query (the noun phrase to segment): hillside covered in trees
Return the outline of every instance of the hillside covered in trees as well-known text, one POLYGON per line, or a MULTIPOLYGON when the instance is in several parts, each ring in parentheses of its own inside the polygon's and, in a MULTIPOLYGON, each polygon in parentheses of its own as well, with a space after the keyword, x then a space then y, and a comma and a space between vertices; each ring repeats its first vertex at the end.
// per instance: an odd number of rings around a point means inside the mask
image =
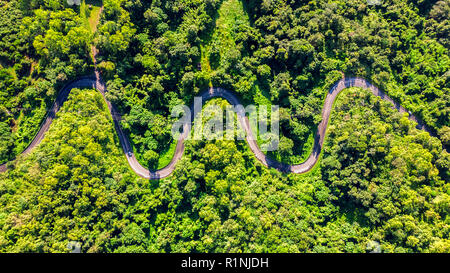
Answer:
MULTIPOLYGON (((83 1, 79 7, 64 0, 0 0, 0 163, 8 162, 8 171, 0 174, 0 252, 69 252, 68 242, 80 242, 83 252, 369 252, 379 248, 382 252, 450 252, 450 154, 450 60, 449 55, 450 1, 383 0, 380 5, 370 5, 364 0, 335 1, 241 0, 128 1, 124 0, 83 1), (233 90, 245 104, 280 105, 280 148, 268 156, 289 164, 304 162, 311 152, 325 97, 330 87, 345 75, 367 78, 429 126, 433 134, 414 128, 415 124, 388 103, 360 88, 351 88, 343 92, 334 103, 321 157, 314 169, 305 174, 286 174, 267 168, 258 161, 244 140, 190 140, 172 176, 161 180, 143 180, 129 168, 103 97, 93 89, 73 90, 41 144, 26 156, 19 155, 32 140, 61 87, 80 76, 93 74, 95 66, 108 86, 106 97, 122 114, 121 126, 129 137, 135 154, 141 164, 152 169, 163 168, 172 158, 176 142, 170 137, 174 119, 169 113, 176 104, 192 104, 193 97, 212 86, 233 90)), ((219 99, 212 102, 223 106, 228 103, 219 99)))

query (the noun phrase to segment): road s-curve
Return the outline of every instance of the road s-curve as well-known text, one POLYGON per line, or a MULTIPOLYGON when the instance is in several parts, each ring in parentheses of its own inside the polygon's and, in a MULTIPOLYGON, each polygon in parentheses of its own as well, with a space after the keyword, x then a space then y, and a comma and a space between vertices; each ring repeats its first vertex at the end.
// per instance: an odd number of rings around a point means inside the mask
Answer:
MULTIPOLYGON (((30 144, 21 154, 27 154, 42 141, 52 122, 60 108, 67 99, 71 90, 75 88, 90 88, 98 90, 103 96, 106 102, 113 120, 121 145, 130 166, 135 173, 140 176, 147 179, 160 179, 170 176, 175 169, 177 163, 182 157, 184 150, 184 141, 188 138, 193 120, 183 123, 183 130, 178 139, 173 158, 167 166, 159 170, 151 171, 141 165, 133 154, 130 142, 120 126, 121 117, 115 108, 105 97, 106 86, 100 78, 98 71, 95 75, 83 77, 71 82, 62 88, 53 105, 48 112, 46 117, 43 122, 38 133, 30 144)), ((265 155, 260 149, 250 128, 249 121, 244 112, 236 112, 239 121, 246 134, 246 140, 250 148, 258 160, 267 167, 274 168, 282 172, 289 173, 304 173, 312 169, 317 162, 322 149, 327 126, 332 108, 333 103, 339 93, 343 90, 350 87, 359 87, 367 89, 373 94, 380 97, 384 100, 391 102, 396 109, 401 112, 407 112, 407 110, 393 100, 378 88, 365 79, 354 77, 352 78, 345 78, 340 80, 334 84, 327 94, 322 111, 322 120, 318 127, 315 137, 313 149, 310 155, 306 161, 297 165, 291 165, 279 162, 265 155)), ((232 92, 222 88, 211 88, 200 94, 203 101, 216 97, 220 97, 226 99, 231 105, 236 106, 240 104, 238 97, 232 92)), ((422 121, 409 112, 409 118, 418 123, 417 127, 426 131, 432 134, 432 130, 425 126, 422 121)), ((0 172, 5 172, 8 166, 4 164, 0 166, 0 172)), ((194 108, 192 104, 191 111, 195 116, 194 108)))

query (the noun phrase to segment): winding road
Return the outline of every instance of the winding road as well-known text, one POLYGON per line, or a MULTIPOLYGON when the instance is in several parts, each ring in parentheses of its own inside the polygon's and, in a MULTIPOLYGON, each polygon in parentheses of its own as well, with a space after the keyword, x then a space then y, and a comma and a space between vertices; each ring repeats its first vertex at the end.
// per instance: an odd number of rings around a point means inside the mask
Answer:
MULTIPOLYGON (((41 142, 60 108, 67 99, 72 88, 90 88, 98 90, 103 96, 110 111, 123 150, 130 166, 137 175, 147 179, 161 179, 169 176, 174 170, 184 151, 184 142, 190 132, 192 120, 183 124, 183 130, 178 140, 172 160, 167 166, 159 170, 153 171, 147 169, 140 164, 133 153, 129 140, 120 127, 121 116, 112 104, 105 98, 106 88, 105 83, 101 80, 98 71, 95 75, 83 77, 71 82, 62 88, 58 96, 43 122, 38 133, 30 144, 21 154, 27 154, 41 142)), ((396 109, 400 112, 407 112, 407 110, 393 100, 378 88, 365 79, 359 78, 345 78, 338 81, 328 92, 325 101, 322 112, 322 120, 318 127, 315 137, 313 149, 310 155, 306 161, 297 165, 290 165, 279 162, 265 155, 260 149, 251 131, 248 119, 243 111, 237 111, 236 113, 241 126, 246 131, 246 140, 249 146, 256 157, 262 164, 268 167, 273 168, 285 173, 304 173, 312 169, 317 162, 322 149, 327 126, 330 116, 333 103, 339 93, 343 90, 350 87, 359 87, 367 89, 373 94, 380 97, 384 100, 391 102, 396 109)), ((220 88, 210 88, 200 95, 203 101, 216 97, 220 97, 226 99, 232 106, 236 106, 240 104, 239 100, 233 92, 220 88)), ((409 112, 409 118, 417 123, 417 127, 432 134, 434 133, 420 120, 409 112)), ((7 163, 0 166, 0 172, 7 172, 7 163)), ((191 105, 191 113, 195 113, 191 105)))

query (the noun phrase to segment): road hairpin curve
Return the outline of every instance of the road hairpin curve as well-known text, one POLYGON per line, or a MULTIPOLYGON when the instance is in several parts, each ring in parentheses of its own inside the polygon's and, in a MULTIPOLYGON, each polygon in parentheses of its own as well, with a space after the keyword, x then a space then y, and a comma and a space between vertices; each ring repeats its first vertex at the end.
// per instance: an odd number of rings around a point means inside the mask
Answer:
MULTIPOLYGON (((314 145, 312 151, 307 160, 299 164, 291 165, 277 161, 269 157, 262 152, 253 136, 249 125, 249 121, 245 114, 236 112, 239 121, 246 134, 246 140, 251 150, 259 161, 267 167, 276 169, 285 173, 294 173, 299 174, 307 172, 312 169, 317 162, 322 149, 333 103, 339 93, 346 88, 355 87, 359 87, 369 90, 372 94, 392 103, 394 108, 402 113, 406 112, 409 113, 409 119, 414 121, 418 124, 417 128, 424 130, 433 135, 433 131, 414 115, 409 112, 366 79, 355 77, 341 79, 332 86, 326 96, 322 112, 322 120, 318 126, 314 140, 314 145)), ((142 166, 135 157, 130 142, 120 126, 121 115, 111 103, 105 98, 106 88, 105 83, 101 80, 98 71, 95 75, 82 77, 69 83, 61 89, 53 105, 47 113, 38 133, 30 144, 21 154, 27 154, 41 142, 44 137, 57 113, 63 104, 68 98, 70 91, 75 88, 90 88, 98 90, 103 96, 106 102, 113 120, 122 148, 129 164, 133 171, 138 175, 147 179, 161 179, 171 175, 182 156, 184 151, 184 142, 190 132, 188 124, 184 124, 183 128, 188 128, 179 136, 172 161, 165 167, 158 170, 152 171, 142 166)), ((236 106, 240 104, 238 97, 232 92, 222 88, 215 88, 213 87, 203 92, 200 96, 204 101, 216 97, 220 97, 226 99, 232 106, 236 106)), ((7 163, 0 166, 0 172, 5 172, 7 169, 7 163)))

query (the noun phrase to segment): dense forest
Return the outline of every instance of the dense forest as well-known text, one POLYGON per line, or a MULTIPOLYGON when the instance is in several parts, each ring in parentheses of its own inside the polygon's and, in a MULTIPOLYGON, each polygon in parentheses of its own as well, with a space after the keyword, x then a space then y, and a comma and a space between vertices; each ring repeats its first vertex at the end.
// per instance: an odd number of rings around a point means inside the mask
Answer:
MULTIPOLYGON (((383 0, 380 5, 368 5, 366 0, 332 1, 251 0, 186 0, 180 1, 82 0, 79 6, 60 0, 0 0, 0 164, 19 157, 8 165, 8 171, 0 174, 0 252, 69 252, 68 242, 80 242, 83 252, 368 252, 378 249, 384 252, 450 252, 450 156, 447 151, 450 144, 450 1, 383 0), (416 124, 364 89, 351 88, 343 92, 334 104, 320 161, 311 172, 302 175, 286 174, 267 168, 257 160, 245 141, 204 140, 186 142, 186 150, 173 175, 163 180, 149 181, 138 177, 128 166, 103 97, 93 89, 73 90, 41 144, 26 156, 19 155, 31 141, 61 87, 80 76, 94 73, 94 63, 109 87, 106 96, 124 116, 121 125, 129 137, 138 160, 152 169, 164 167, 172 159, 175 143, 171 136, 172 118, 169 111, 177 104, 191 104, 193 97, 212 85, 235 91, 245 104, 280 105, 280 148, 268 155, 286 163, 302 163, 311 153, 315 131, 320 122, 324 99, 330 87, 345 75, 367 78, 431 127, 434 134, 416 129, 416 124)), ((226 101, 214 100, 216 104, 225 105, 226 101)))

